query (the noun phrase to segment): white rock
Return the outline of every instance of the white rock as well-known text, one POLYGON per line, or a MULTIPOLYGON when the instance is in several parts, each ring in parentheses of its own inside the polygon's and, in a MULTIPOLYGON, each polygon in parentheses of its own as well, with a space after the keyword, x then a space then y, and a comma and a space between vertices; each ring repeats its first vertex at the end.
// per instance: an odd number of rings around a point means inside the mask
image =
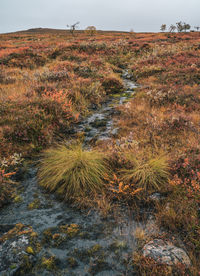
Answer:
POLYGON ((188 267, 189 266, 191 265, 191 262, 186 252, 182 249, 175 246, 170 242, 168 241, 164 241, 160 239, 154 239, 156 240, 151 241, 144 246, 143 249, 143 256, 145 257, 149 257, 153 259, 159 263, 171 265, 175 265, 179 263, 180 263, 188 267))

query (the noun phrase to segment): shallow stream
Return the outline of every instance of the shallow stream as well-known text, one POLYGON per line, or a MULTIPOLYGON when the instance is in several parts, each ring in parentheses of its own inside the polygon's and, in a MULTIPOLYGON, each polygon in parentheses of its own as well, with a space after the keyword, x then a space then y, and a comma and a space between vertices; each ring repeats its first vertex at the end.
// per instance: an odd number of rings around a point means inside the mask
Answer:
MULTIPOLYGON (((138 226, 145 228, 148 226, 144 223, 139 223, 134 220, 134 212, 126 209, 115 211, 113 215, 106 218, 101 217, 97 212, 93 211, 89 213, 72 208, 65 203, 59 202, 52 194, 48 194, 37 184, 37 168, 31 168, 26 178, 22 183, 21 200, 4 207, 0 212, 0 226, 5 228, 20 223, 32 226, 34 231, 38 233, 38 239, 41 244, 42 248, 36 257, 36 262, 31 273, 25 275, 79 275, 83 276, 88 275, 97 275, 102 276, 133 275, 129 263, 129 261, 136 246, 136 242, 134 234, 135 230, 138 226), (75 225, 75 231, 58 243, 46 238, 49 230, 53 233, 59 233, 61 225, 75 225), (49 271, 39 266, 42 256, 48 257, 54 256, 56 261, 57 271, 49 271), (33 203, 32 207, 29 203, 33 203)), ((134 95, 134 89, 136 86, 130 79, 126 71, 123 76, 125 91, 120 95, 111 98, 91 115, 78 125, 76 131, 82 131, 86 133, 85 144, 94 139, 107 139, 118 131, 113 126, 112 115, 116 106, 120 105, 134 95)))
POLYGON ((114 127, 112 117, 116 110, 115 107, 116 107, 122 104, 127 101, 135 95, 134 89, 138 86, 130 79, 130 77, 127 71, 125 71, 123 75, 122 74, 124 85, 124 90, 122 93, 118 94, 111 95, 109 99, 102 105, 100 109, 98 109, 95 111, 88 117, 79 124, 76 131, 83 132, 84 132, 85 140, 85 145, 93 139, 98 140, 105 140, 110 138, 111 136, 116 134, 118 129, 114 127))

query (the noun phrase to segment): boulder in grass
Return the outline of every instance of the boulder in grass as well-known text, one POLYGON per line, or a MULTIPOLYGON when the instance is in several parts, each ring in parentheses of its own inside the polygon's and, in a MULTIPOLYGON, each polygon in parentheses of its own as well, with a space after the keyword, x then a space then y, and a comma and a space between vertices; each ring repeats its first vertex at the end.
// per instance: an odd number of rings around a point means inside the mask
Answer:
POLYGON ((161 264, 173 265, 182 264, 188 267, 192 264, 186 252, 182 249, 175 246, 170 242, 159 239, 155 239, 147 243, 143 248, 143 256, 145 257, 149 257, 153 259, 157 262, 161 264))

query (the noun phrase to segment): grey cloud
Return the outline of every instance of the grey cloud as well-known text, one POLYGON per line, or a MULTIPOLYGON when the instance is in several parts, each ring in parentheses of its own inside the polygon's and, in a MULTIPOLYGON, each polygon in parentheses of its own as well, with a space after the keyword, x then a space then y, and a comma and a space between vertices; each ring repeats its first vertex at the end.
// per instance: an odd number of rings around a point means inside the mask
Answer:
POLYGON ((191 24, 191 26, 200 25, 199 13, 200 7, 200 0, 192 0, 188 1, 184 0, 55 0, 0 0, 0 33, 38 27, 65 28, 67 24, 71 24, 77 21, 81 21, 80 28, 83 29, 89 25, 95 25, 98 29, 109 30, 121 30, 128 31, 132 28, 136 31, 159 31, 160 26, 162 23, 171 24, 181 20, 191 24))

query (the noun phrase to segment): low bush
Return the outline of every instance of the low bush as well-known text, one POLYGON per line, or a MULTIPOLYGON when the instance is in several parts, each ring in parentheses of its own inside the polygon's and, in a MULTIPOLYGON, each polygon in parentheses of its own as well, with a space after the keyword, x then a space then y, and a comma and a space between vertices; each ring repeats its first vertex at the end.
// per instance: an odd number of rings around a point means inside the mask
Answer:
POLYGON ((85 52, 92 54, 97 52, 106 51, 104 50, 108 49, 108 45, 106 43, 102 42, 97 43, 95 42, 90 42, 88 43, 81 43, 79 46, 80 51, 85 52))
POLYGON ((118 93, 120 93, 123 89, 123 84, 121 79, 117 76, 116 77, 113 73, 113 75, 108 76, 103 80, 102 85, 104 88, 107 94, 118 93))
POLYGON ((19 151, 18 147, 23 150, 28 152, 33 151, 37 151, 41 150, 51 143, 55 133, 60 130, 60 131, 68 129, 72 121, 76 120, 74 113, 71 106, 71 101, 67 98, 68 94, 64 91, 56 91, 50 92, 43 93, 42 97, 36 97, 29 100, 24 101, 20 102, 10 101, 6 101, 0 106, 0 110, 1 116, 0 122, 3 126, 2 131, 2 138, 13 145, 17 147, 15 150, 19 151))
POLYGON ((190 275, 192 274, 187 274, 188 270, 185 266, 180 264, 178 265, 176 265, 170 266, 166 264, 160 264, 151 258, 142 256, 141 254, 136 254, 138 253, 134 254, 132 263, 133 267, 133 271, 136 275, 140 275, 142 276, 146 275, 153 276, 168 276, 175 275, 173 276, 184 275, 190 275))
POLYGON ((68 78, 68 71, 64 70, 56 72, 57 71, 51 71, 47 69, 48 70, 46 70, 40 74, 41 73, 37 72, 34 74, 36 79, 42 82, 56 82, 64 80, 67 80, 68 78))
POLYGON ((17 182, 16 182, 12 180, 12 176, 15 175, 19 167, 22 163, 23 161, 23 157, 22 159, 21 154, 14 153, 12 156, 10 156, 7 158, 0 159, 0 208, 11 201, 15 196, 17 194, 15 193, 16 189, 17 182))
POLYGON ((14 193, 15 188, 13 184, 14 184, 9 178, 11 174, 7 174, 3 172, 5 171, 0 168, 0 208, 4 205, 11 201, 11 199, 14 193))
MULTIPOLYGON (((199 239, 200 229, 199 213, 198 209, 199 209, 198 205, 192 198, 188 198, 187 191, 178 183, 178 187, 174 187, 172 192, 165 200, 165 204, 158 204, 156 216, 158 225, 162 227, 175 234, 178 232, 179 236, 184 243, 191 255, 193 260, 198 260, 200 256, 199 251, 200 253, 200 243, 199 239)), ((195 273, 190 275, 196 275, 195 273)))
POLYGON ((8 75, 1 69, 0 70, 0 84, 11 84, 15 83, 16 79, 8 75))
POLYGON ((22 69, 25 68, 33 69, 38 67, 40 66, 44 66, 45 64, 48 60, 45 55, 41 54, 33 53, 32 51, 25 49, 25 50, 18 53, 12 53, 1 59, 0 60, 1 63, 7 66, 12 67, 17 67, 22 69))

